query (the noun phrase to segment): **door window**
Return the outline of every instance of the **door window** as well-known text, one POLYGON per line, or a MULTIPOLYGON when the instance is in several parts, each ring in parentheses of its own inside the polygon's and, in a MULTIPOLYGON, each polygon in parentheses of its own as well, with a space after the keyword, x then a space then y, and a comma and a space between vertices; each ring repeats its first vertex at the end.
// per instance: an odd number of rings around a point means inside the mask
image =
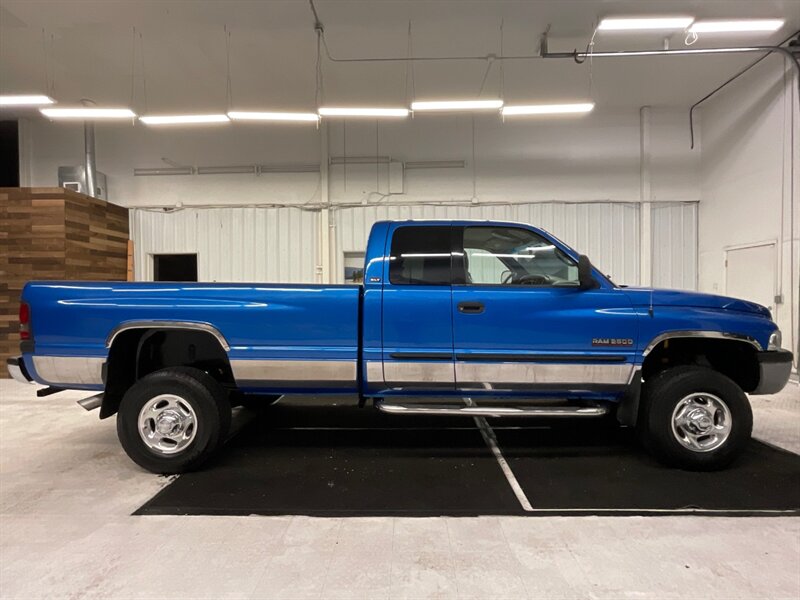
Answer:
POLYGON ((395 230, 391 243, 389 276, 391 284, 408 285, 450 285, 451 277, 450 227, 434 226, 404 226, 395 230))
POLYGON ((540 235, 522 228, 477 226, 464 228, 463 240, 465 280, 467 284, 490 285, 562 286, 569 287, 579 285, 577 264, 562 251, 540 235))

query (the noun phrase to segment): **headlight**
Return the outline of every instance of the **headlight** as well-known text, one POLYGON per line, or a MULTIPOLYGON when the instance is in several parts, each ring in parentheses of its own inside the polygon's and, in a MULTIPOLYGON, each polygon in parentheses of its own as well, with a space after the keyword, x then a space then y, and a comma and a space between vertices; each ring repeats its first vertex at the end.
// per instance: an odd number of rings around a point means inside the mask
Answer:
POLYGON ((780 350, 782 345, 782 335, 780 330, 776 329, 771 335, 769 339, 767 351, 771 351, 780 350))

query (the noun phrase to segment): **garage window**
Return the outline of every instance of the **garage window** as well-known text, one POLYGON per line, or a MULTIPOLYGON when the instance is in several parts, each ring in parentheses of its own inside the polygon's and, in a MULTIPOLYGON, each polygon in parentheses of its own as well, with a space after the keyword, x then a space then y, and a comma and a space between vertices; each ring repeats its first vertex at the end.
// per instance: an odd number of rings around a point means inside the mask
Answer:
POLYGON ((193 282, 197 282, 197 254, 161 254, 157 255, 153 255, 154 265, 154 281, 166 281, 179 282, 184 281, 193 282))

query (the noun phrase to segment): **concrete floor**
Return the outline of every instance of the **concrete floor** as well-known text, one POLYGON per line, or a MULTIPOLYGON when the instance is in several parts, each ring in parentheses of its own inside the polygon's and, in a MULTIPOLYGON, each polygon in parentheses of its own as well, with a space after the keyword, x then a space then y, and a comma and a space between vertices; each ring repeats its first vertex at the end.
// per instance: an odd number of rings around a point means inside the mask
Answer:
MULTIPOLYGON (((800 598, 800 518, 648 517, 536 517, 427 518, 185 517, 129 516, 132 512, 169 481, 145 472, 128 460, 117 443, 114 419, 98 422, 96 413, 86 413, 73 402, 87 394, 68 392, 38 400, 32 387, 0 379, 0 598, 13 598, 399 598, 800 598)), ((755 434, 765 441, 800 452, 800 387, 791 383, 780 395, 754 398, 755 434)))

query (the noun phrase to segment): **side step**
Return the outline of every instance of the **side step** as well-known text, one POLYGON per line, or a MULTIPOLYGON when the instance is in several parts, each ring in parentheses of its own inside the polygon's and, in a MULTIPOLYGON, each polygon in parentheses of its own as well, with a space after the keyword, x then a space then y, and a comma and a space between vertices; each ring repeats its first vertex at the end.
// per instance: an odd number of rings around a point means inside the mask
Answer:
POLYGON ((604 415, 608 413, 608 408, 604 406, 567 406, 549 407, 545 406, 515 407, 489 407, 446 405, 398 404, 388 404, 381 400, 376 400, 375 405, 382 412, 393 414, 410 415, 410 414, 479 416, 490 417, 518 416, 537 417, 595 417, 604 415))
POLYGON ((77 401, 78 404, 87 411, 91 411, 101 406, 103 400, 104 394, 100 393, 90 397, 77 401))

